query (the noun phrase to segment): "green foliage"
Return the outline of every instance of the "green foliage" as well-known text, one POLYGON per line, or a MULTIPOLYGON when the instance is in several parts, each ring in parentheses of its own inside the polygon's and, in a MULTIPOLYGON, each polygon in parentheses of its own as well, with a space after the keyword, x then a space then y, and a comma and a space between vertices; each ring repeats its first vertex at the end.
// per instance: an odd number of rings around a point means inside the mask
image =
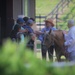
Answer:
POLYGON ((27 48, 26 47, 26 43, 22 43, 18 44, 14 42, 11 42, 9 39, 6 43, 5 42, 3 46, 0 50, 0 75, 75 75, 75 66, 69 66, 71 67, 67 66, 59 67, 51 66, 54 64, 51 62, 46 62, 45 60, 41 60, 37 59, 33 53, 32 51, 27 48))
POLYGON ((45 70, 43 64, 45 64, 41 62, 43 61, 38 60, 31 51, 32 50, 30 50, 25 47, 25 43, 21 44, 23 43, 18 44, 14 42, 13 44, 9 39, 6 43, 5 42, 1 50, 0 51, 0 75, 45 75, 45 70))

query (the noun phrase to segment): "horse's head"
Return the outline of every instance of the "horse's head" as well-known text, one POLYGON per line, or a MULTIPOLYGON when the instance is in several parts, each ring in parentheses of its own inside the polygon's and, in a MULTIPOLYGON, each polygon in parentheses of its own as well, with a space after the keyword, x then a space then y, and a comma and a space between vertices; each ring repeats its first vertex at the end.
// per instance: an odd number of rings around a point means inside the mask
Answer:
POLYGON ((44 33, 44 45, 45 45, 49 48, 53 43, 58 45, 58 46, 62 47, 64 43, 64 36, 62 30, 54 30, 56 31, 51 30, 47 33, 44 33))
POLYGON ((48 31, 50 32, 44 33, 44 43, 43 41, 44 45, 46 45, 48 49, 52 44, 53 46, 54 40, 53 39, 54 35, 52 30, 48 31))

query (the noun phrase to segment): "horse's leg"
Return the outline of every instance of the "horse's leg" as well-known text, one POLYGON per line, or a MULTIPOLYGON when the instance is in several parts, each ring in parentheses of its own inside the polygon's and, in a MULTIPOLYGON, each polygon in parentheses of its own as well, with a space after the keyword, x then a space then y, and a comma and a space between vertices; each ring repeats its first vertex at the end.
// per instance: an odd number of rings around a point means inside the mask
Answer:
POLYGON ((65 53, 64 55, 66 59, 67 62, 68 60, 68 53, 65 53))
POLYGON ((60 62, 61 60, 61 55, 58 55, 58 53, 56 53, 57 61, 60 62))
POLYGON ((61 53, 59 49, 57 48, 55 48, 56 56, 58 62, 62 61, 61 60, 61 53))
POLYGON ((54 47, 52 46, 50 46, 50 48, 48 50, 49 59, 52 61, 53 61, 53 53, 54 49, 53 51, 54 47))

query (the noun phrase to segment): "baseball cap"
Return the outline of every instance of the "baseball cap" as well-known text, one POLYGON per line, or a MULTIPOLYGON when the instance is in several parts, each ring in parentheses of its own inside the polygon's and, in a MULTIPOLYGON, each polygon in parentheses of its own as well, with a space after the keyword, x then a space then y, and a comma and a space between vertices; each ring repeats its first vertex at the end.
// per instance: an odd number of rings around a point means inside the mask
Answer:
POLYGON ((27 21, 27 25, 35 24, 34 23, 34 21, 30 19, 27 21))
POLYGON ((25 21, 24 22, 23 18, 18 18, 17 21, 17 23, 24 23, 25 21))

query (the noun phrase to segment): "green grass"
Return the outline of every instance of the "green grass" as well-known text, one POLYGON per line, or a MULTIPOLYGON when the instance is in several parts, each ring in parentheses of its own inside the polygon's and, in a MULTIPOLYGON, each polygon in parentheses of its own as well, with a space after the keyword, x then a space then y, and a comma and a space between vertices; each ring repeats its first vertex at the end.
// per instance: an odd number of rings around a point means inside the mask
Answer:
POLYGON ((52 11, 52 10, 60 0, 36 0, 36 15, 42 14, 40 15, 46 15, 52 11))
MULTIPOLYGON (((36 0, 36 16, 42 15, 40 16, 45 16, 51 12, 60 0, 36 0)), ((64 9, 66 10, 63 10, 64 13, 59 16, 61 17, 59 17, 62 21, 60 24, 59 22, 57 23, 58 27, 59 27, 63 30, 68 30, 67 23, 68 20, 73 18, 75 21, 75 0, 71 0, 74 1, 70 3, 68 8, 68 6, 64 9)), ((40 22, 40 20, 38 19, 36 19, 36 22, 40 22)), ((41 19, 41 23, 42 22, 46 19, 41 19)))
MULTIPOLYGON (((36 13, 36 16, 41 16, 39 15, 44 16, 45 16, 49 14, 55 7, 60 0, 36 0, 36 11, 35 9, 36 13)), ((41 22, 39 21, 44 22, 45 18, 42 18, 40 21, 38 17, 36 20, 36 22, 40 22, 39 23, 41 22)))
POLYGON ((63 21, 60 23, 58 21, 57 25, 60 26, 61 29, 64 30, 68 30, 67 23, 69 19, 74 19, 75 21, 75 6, 74 2, 72 2, 68 5, 70 6, 65 8, 67 9, 64 9, 64 13, 62 15, 61 14, 59 18, 63 21))

